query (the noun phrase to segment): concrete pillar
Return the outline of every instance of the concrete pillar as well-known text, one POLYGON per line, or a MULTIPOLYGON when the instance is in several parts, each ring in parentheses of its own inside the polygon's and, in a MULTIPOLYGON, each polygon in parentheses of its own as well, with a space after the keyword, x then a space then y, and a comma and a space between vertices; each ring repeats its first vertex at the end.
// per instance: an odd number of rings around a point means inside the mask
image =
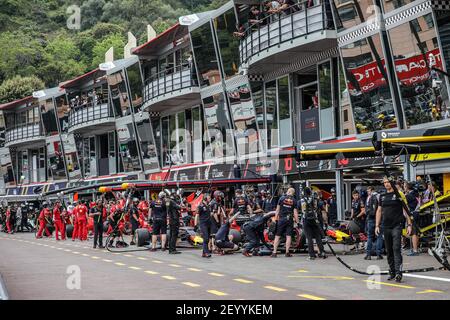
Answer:
POLYGON ((344 192, 343 175, 343 171, 341 170, 336 170, 335 174, 336 186, 337 209, 337 216, 338 220, 343 220, 344 218, 344 192))
POLYGON ((114 60, 114 49, 112 46, 105 54, 105 63, 109 62, 113 62, 114 60))
POLYGON ((156 35, 157 35, 155 30, 154 29, 151 25, 147 25, 147 41, 150 41, 156 37, 156 35))
POLYGON ((128 41, 124 48, 124 58, 126 59, 131 57, 132 55, 132 49, 136 48, 137 46, 137 40, 135 36, 130 32, 128 32, 128 41))

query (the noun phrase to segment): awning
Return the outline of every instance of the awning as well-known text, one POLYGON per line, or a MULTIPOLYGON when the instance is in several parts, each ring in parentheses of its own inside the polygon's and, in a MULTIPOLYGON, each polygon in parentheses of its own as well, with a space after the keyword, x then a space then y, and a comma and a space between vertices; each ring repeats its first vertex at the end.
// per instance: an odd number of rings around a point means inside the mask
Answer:
POLYGON ((0 105, 0 110, 9 110, 13 109, 18 106, 20 106, 26 104, 30 102, 34 99, 32 96, 30 96, 17 100, 3 104, 0 105))
POLYGON ((342 154, 346 158, 375 157, 375 148, 371 142, 346 142, 344 143, 325 143, 302 145, 299 152, 301 160, 316 160, 337 159, 338 154, 342 154))
POLYGON ((382 151, 386 155, 398 154, 402 152, 405 154, 412 154, 435 153, 450 152, 450 126, 438 128, 430 129, 398 130, 396 131, 381 131, 374 133, 373 140, 373 145, 377 151, 382 151))
POLYGON ((98 68, 96 69, 91 71, 78 77, 68 81, 60 84, 60 87, 66 89, 70 89, 79 87, 83 84, 96 79, 104 75, 105 75, 105 71, 103 71, 98 68))
POLYGON ((133 54, 140 55, 149 56, 157 54, 161 49, 162 46, 169 44, 181 37, 188 34, 188 30, 187 26, 183 26, 177 23, 154 38, 133 50, 133 54))

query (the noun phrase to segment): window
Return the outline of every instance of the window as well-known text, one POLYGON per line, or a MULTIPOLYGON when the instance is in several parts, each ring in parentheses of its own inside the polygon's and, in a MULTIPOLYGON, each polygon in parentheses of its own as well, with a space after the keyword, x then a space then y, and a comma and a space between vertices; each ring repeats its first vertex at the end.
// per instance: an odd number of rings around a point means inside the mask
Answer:
POLYGON ((259 130, 259 136, 261 140, 261 145, 264 150, 268 148, 266 144, 267 140, 266 131, 266 115, 264 105, 264 87, 263 83, 257 82, 252 83, 252 89, 251 87, 252 92, 253 104, 255 109, 257 125, 259 130))
POLYGON ((143 113, 142 116, 136 115, 135 122, 136 120, 136 126, 139 139, 142 156, 144 168, 144 171, 151 170, 159 168, 156 145, 153 137, 152 130, 148 113, 143 113))
POLYGON ((434 24, 433 17, 431 13, 424 15, 423 18, 425 21, 428 29, 434 28, 434 24))
POLYGON ((130 110, 128 93, 126 87, 125 76, 123 71, 121 71, 110 75, 107 77, 110 88, 112 102, 114 110, 116 117, 122 117, 131 114, 130 110))
POLYGON ((343 110, 343 121, 347 122, 348 120, 349 122, 348 110, 343 110))
MULTIPOLYGON (((448 93, 445 78, 439 73, 431 69, 434 68, 444 70, 441 53, 437 41, 433 41, 437 36, 434 26, 431 24, 426 24, 428 28, 419 33, 410 33, 411 23, 405 23, 396 27, 389 31, 389 35, 395 63, 397 80, 399 84, 403 110, 408 127, 424 123, 441 120, 445 115, 445 110, 449 103, 448 93), (433 88, 433 80, 441 81, 439 85, 433 88)), ((418 24, 418 19, 414 19, 415 23, 418 24)))
POLYGON ((223 93, 220 93, 213 96, 203 99, 204 113, 207 130, 207 135, 209 139, 205 148, 205 159, 217 158, 221 158, 234 155, 234 139, 232 127, 225 99, 223 93))
POLYGON ((138 108, 140 108, 142 104, 142 93, 143 89, 142 84, 142 79, 140 70, 139 63, 135 63, 135 64, 127 68, 127 74, 130 88, 131 98, 131 103, 135 111, 136 112, 138 108))
POLYGON ((278 147, 278 127, 277 104, 277 92, 276 81, 272 81, 265 84, 265 99, 266 115, 267 137, 267 148, 270 149, 278 147))
POLYGON ((375 8, 373 0, 361 0, 347 1, 343 2, 340 0, 334 0, 332 7, 333 7, 337 27, 339 31, 353 27, 359 24, 368 20, 374 13, 374 8, 375 8))
POLYGON ((199 78, 201 87, 212 85, 220 82, 221 78, 220 77, 219 67, 214 44, 210 22, 208 22, 191 32, 191 37, 199 78))
POLYGON ((277 80, 278 98, 278 103, 279 125, 280 130, 279 134, 280 142, 280 146, 292 146, 292 129, 291 116, 290 97, 289 80, 289 76, 286 76, 277 80))
POLYGON ((214 19, 214 24, 217 34, 218 41, 220 49, 220 53, 222 61, 226 79, 230 78, 238 73, 239 59, 239 38, 234 36, 233 34, 236 30, 236 19, 234 11, 234 8, 233 8, 226 12, 222 15, 214 19))
POLYGON ((41 103, 41 110, 42 120, 43 126, 48 137, 56 134, 58 134, 58 126, 56 117, 53 103, 53 99, 49 99, 41 103))
POLYGON ((417 33, 422 31, 421 27, 417 19, 413 19, 415 20, 411 20, 410 23, 412 33, 417 32, 417 33))
POLYGON ((192 135, 192 148, 193 162, 201 162, 203 159, 202 155, 203 147, 203 130, 202 126, 203 122, 202 111, 201 107, 197 107, 192 109, 192 132, 191 137, 192 135))
POLYGON ((367 38, 367 45, 355 47, 351 46, 345 46, 341 48, 342 58, 346 75, 347 87, 353 109, 353 116, 357 133, 364 133, 391 128, 397 127, 397 121, 389 88, 388 79, 384 65, 384 58, 381 43, 380 35, 375 35, 367 38))

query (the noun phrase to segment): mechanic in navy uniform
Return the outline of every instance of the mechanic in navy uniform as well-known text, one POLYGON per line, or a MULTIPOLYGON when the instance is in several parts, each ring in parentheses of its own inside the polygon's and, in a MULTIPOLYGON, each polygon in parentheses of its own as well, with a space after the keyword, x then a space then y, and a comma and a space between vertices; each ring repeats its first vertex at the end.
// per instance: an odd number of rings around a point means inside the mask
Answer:
POLYGON ((233 243, 233 236, 229 234, 230 230, 231 223, 240 215, 239 211, 236 213, 228 219, 226 219, 217 232, 215 236, 215 240, 216 246, 220 251, 221 249, 221 254, 223 254, 239 250, 239 246, 233 243))
POLYGON ((90 209, 90 213, 89 216, 93 218, 94 222, 94 241, 93 248, 96 249, 97 247, 97 242, 99 248, 104 248, 103 243, 103 203, 101 199, 97 200, 96 205, 90 209))
POLYGON ((180 214, 181 206, 174 200, 167 197, 165 204, 168 213, 169 219, 169 228, 170 232, 169 239, 169 254, 180 254, 181 252, 176 250, 176 245, 178 238, 180 222, 180 214))
POLYGON ((326 208, 328 220, 328 225, 332 225, 331 226, 335 225, 335 224, 337 220, 337 207, 336 190, 335 188, 331 188, 331 196, 326 202, 326 208))
POLYGON ((292 256, 289 251, 292 239, 292 236, 294 225, 299 223, 299 219, 296 200, 295 197, 295 188, 289 188, 286 195, 282 196, 279 201, 277 206, 275 215, 277 222, 277 229, 275 238, 274 242, 273 251, 271 257, 276 258, 277 256, 277 250, 282 236, 286 235, 286 247, 285 256, 290 257, 292 256))
POLYGON ((365 206, 364 202, 361 198, 360 193, 356 190, 355 189, 352 193, 351 216, 351 220, 354 220, 356 224, 360 227, 361 232, 364 232, 366 223, 365 210, 365 206))
POLYGON ((407 234, 410 235, 412 231, 412 223, 411 219, 404 209, 406 205, 406 199, 400 191, 395 192, 391 182, 387 176, 383 180, 384 187, 386 188, 386 192, 380 196, 379 206, 376 215, 376 222, 375 233, 378 237, 380 234, 380 227, 381 221, 383 221, 384 237, 388 263, 389 265, 389 280, 395 279, 396 282, 401 282, 402 278, 402 261, 401 245, 402 231, 405 224, 405 218, 407 222, 407 234))
POLYGON ((158 235, 162 236, 161 237, 161 250, 165 251, 166 242, 167 236, 167 212, 165 204, 166 193, 162 191, 159 193, 158 198, 151 203, 150 208, 149 215, 149 219, 153 220, 152 227, 152 247, 151 251, 156 251, 156 244, 158 235))
POLYGON ((259 211, 254 211, 254 215, 251 217, 250 221, 247 221, 242 227, 245 233, 245 236, 248 242, 245 246, 242 254, 247 257, 256 256, 260 255, 258 250, 261 242, 267 246, 264 237, 264 230, 268 220, 273 217, 273 213, 266 214, 263 210, 259 211))
POLYGON ((206 258, 210 258, 211 254, 209 248, 209 243, 211 232, 211 208, 210 206, 211 198, 209 194, 204 194, 201 204, 197 207, 197 213, 195 217, 195 225, 200 227, 201 235, 203 239, 203 248, 202 257, 206 258))
POLYGON ((129 217, 132 228, 132 239, 130 243, 130 245, 135 245, 136 230, 139 228, 139 210, 138 206, 140 201, 138 198, 133 198, 132 205, 130 206, 129 213, 129 217))
POLYGON ((210 246, 212 251, 215 251, 215 244, 212 240, 225 219, 226 217, 224 205, 224 193, 218 190, 216 190, 213 194, 214 199, 209 203, 211 214, 211 218, 210 239, 210 246))
POLYGON ((368 239, 367 240, 367 252, 364 258, 366 260, 371 260, 371 258, 373 243, 375 240, 376 245, 375 249, 377 257, 377 260, 382 260, 383 258, 382 254, 383 238, 381 234, 377 237, 375 234, 375 227, 376 213, 378 209, 379 203, 379 194, 375 190, 373 186, 369 186, 367 189, 368 193, 368 196, 366 200, 366 231, 368 239))
POLYGON ((236 189, 235 194, 235 199, 233 203, 233 208, 232 213, 233 215, 237 213, 238 211, 241 215, 245 215, 252 214, 253 211, 249 201, 246 197, 243 196, 243 191, 240 189, 236 189))
POLYGON ((322 240, 322 235, 319 218, 319 211, 318 200, 312 193, 311 189, 307 186, 303 191, 303 196, 299 202, 299 207, 302 214, 303 230, 306 236, 308 244, 308 251, 309 255, 308 260, 314 260, 316 256, 314 249, 313 239, 315 239, 317 246, 319 249, 319 257, 324 259, 328 256, 326 256, 322 240))

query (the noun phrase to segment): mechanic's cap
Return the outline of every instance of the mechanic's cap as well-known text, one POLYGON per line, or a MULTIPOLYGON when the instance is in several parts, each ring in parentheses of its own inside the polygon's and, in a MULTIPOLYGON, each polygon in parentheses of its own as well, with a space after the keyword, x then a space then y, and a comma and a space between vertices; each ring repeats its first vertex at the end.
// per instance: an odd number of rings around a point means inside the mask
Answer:
POLYGON ((158 195, 158 198, 161 199, 165 198, 167 194, 166 193, 162 191, 162 193, 161 191, 158 195))

